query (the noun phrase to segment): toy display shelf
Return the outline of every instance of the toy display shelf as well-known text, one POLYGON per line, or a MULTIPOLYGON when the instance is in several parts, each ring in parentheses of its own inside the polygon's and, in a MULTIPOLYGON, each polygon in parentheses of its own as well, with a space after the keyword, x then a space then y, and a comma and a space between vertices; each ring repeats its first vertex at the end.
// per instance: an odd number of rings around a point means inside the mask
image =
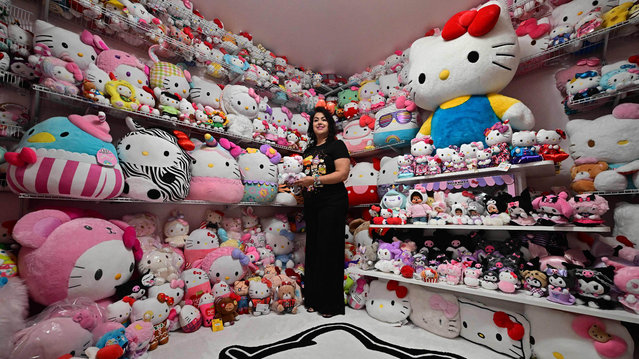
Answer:
MULTIPOLYGON (((108 22, 111 19, 115 19, 125 24, 130 28, 126 30, 127 33, 135 35, 144 42, 150 45, 159 44, 169 49, 170 52, 164 51, 161 55, 171 58, 175 58, 179 57, 191 62, 196 53, 196 49, 192 46, 183 43, 167 35, 161 31, 155 34, 157 38, 153 40, 145 35, 156 25, 145 26, 143 23, 137 23, 126 17, 109 10, 103 7, 99 7, 101 13, 95 17, 100 17, 108 22), (174 52, 174 57, 168 54, 174 52)), ((106 32, 93 24, 94 19, 84 16, 77 17, 73 14, 71 20, 61 14, 65 12, 71 14, 71 9, 57 1, 44 0, 49 4, 48 13, 52 13, 65 20, 72 21, 84 26, 92 31, 100 31, 101 35, 121 41, 125 41, 118 36, 118 32, 110 33, 106 32), (59 10, 55 10, 56 6, 59 10)), ((105 28, 110 27, 106 23, 105 28)))
POLYGON ((573 109, 578 110, 582 110, 589 107, 598 106, 611 102, 615 105, 618 104, 619 100, 623 99, 629 96, 634 96, 639 94, 639 85, 636 85, 619 90, 621 91, 607 92, 598 94, 585 98, 573 101, 568 101, 568 105, 573 109))
POLYGON ((627 190, 615 191, 598 191, 590 192, 593 194, 603 196, 611 196, 626 195, 624 196, 631 195, 635 195, 639 194, 639 189, 625 189, 627 190))
POLYGON ((330 96, 335 95, 335 96, 341 91, 349 88, 353 86, 359 86, 359 82, 347 82, 347 83, 331 89, 331 90, 323 94, 327 98, 330 96))
POLYGON ((0 141, 19 141, 22 137, 24 131, 22 127, 15 125, 0 125, 0 141))
POLYGON ((407 229, 450 229, 473 230, 492 230, 501 231, 505 230, 510 231, 528 231, 559 232, 606 233, 610 233, 610 227, 606 226, 596 226, 590 227, 570 225, 540 226, 541 225, 525 226, 510 225, 498 226, 476 225, 456 225, 452 224, 440 225, 418 224, 392 225, 377 225, 371 224, 369 228, 375 228, 382 229, 386 228, 407 229))
POLYGON ((22 92, 27 92, 26 90, 29 86, 29 81, 24 78, 14 73, 6 71, 0 70, 0 84, 3 86, 9 86, 22 89, 18 91, 22 94, 22 92))
POLYGON ((607 310, 597 309, 582 305, 564 305, 548 301, 546 298, 536 298, 521 291, 514 293, 506 293, 495 290, 488 290, 481 288, 471 288, 464 285, 450 285, 443 283, 429 283, 418 279, 408 278, 399 275, 370 270, 362 270, 351 266, 348 271, 354 274, 377 278, 390 280, 422 286, 442 291, 453 292, 478 297, 483 297, 551 309, 609 319, 632 323, 639 323, 639 315, 621 309, 607 310))
POLYGON ((520 75, 544 66, 553 65, 562 57, 569 55, 576 52, 580 52, 590 47, 599 46, 602 41, 605 47, 608 40, 621 36, 625 36, 629 33, 623 31, 632 26, 639 24, 639 16, 606 28, 598 30, 579 38, 572 39, 562 44, 550 47, 548 49, 521 59, 516 73, 520 75), (584 47, 584 40, 588 42, 584 47))
POLYGON ((179 129, 188 132, 194 132, 203 134, 208 133, 217 138, 224 137, 241 144, 268 144, 285 154, 292 153, 302 153, 296 148, 269 143, 265 141, 255 140, 249 137, 235 135, 227 133, 221 130, 204 128, 197 125, 176 120, 167 119, 160 116, 142 113, 137 111, 116 108, 110 105, 98 103, 86 98, 79 96, 58 93, 40 85, 33 85, 36 94, 36 98, 42 97, 55 102, 61 103, 68 106, 84 108, 91 107, 104 112, 111 116, 122 119, 128 116, 145 121, 159 124, 174 129, 179 129))
POLYGON ((272 207, 302 208, 301 204, 292 206, 274 203, 241 202, 235 203, 224 203, 196 200, 186 200, 171 202, 158 202, 146 201, 125 197, 118 197, 107 199, 88 199, 65 197, 42 194, 37 194, 21 193, 17 196, 21 199, 36 200, 74 201, 85 202, 114 203, 134 203, 157 204, 193 205, 203 205, 236 206, 272 207))
POLYGON ((533 18, 540 19, 544 17, 549 16, 552 12, 552 7, 544 1, 540 1, 532 7, 527 13, 531 13, 532 11, 532 15, 524 19, 517 19, 513 17, 516 6, 513 2, 508 8, 509 14, 510 12, 512 22, 515 29, 524 21, 529 18, 533 18))
POLYGON ((395 143, 360 151, 350 153, 350 158, 366 158, 377 157, 389 153, 401 154, 401 148, 407 141, 401 141, 396 143, 395 143))
POLYGON ((553 161, 547 160, 546 161, 530 162, 532 163, 510 165, 510 167, 506 166, 499 166, 456 172, 449 172, 433 175, 411 177, 398 179, 396 183, 412 184, 426 182, 431 182, 443 180, 492 175, 510 173, 521 173, 531 177, 540 177, 551 176, 555 174, 555 165, 553 161))
POLYGON ((8 1, 0 1, 0 19, 8 25, 15 21, 19 22, 21 28, 22 28, 33 33, 33 20, 35 17, 33 13, 26 10, 17 6, 13 5, 8 1))

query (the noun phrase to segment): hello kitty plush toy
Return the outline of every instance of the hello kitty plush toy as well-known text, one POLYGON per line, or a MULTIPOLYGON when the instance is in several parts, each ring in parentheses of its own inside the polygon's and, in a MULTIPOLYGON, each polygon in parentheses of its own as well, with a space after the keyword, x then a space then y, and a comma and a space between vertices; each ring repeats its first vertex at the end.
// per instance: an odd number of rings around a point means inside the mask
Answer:
POLYGON ((516 32, 520 49, 520 55, 523 60, 531 56, 533 56, 547 49, 551 41, 550 36, 551 28, 550 19, 548 17, 540 19, 531 18, 524 21, 517 27, 516 32))
POLYGON ((294 234, 288 230, 283 230, 278 233, 266 233, 265 236, 267 245, 271 247, 274 255, 275 255, 275 260, 274 264, 280 269, 293 268, 295 264, 292 258, 292 254, 294 250, 294 234))
POLYGON ((191 268, 182 272, 181 279, 184 283, 185 292, 184 299, 191 301, 194 306, 198 308, 200 299, 204 294, 211 293, 212 290, 209 278, 205 271, 195 268, 191 268))
POLYGON ((112 74, 119 80, 123 80, 128 82, 136 88, 140 89, 144 86, 149 86, 149 68, 144 65, 138 58, 126 52, 113 49, 110 49, 100 52, 96 60, 96 66, 108 74, 112 74))
POLYGON ((190 100, 195 103, 200 107, 208 106, 217 110, 221 109, 222 93, 222 89, 215 83, 196 76, 191 76, 191 81, 192 87, 190 91, 190 100))
POLYGON ((374 148, 373 141, 374 134, 373 131, 375 123, 375 119, 367 115, 363 115, 358 119, 350 121, 345 125, 341 135, 341 139, 345 144, 350 153, 363 151, 365 150, 374 148))
POLYGON ((155 87, 154 94, 158 100, 158 108, 162 117, 168 119, 172 120, 177 121, 180 114, 179 105, 181 100, 181 96, 176 93, 172 93, 169 91, 163 91, 155 87))
POLYGON ((601 196, 590 194, 579 194, 569 200, 568 202, 572 207, 574 214, 572 221, 574 224, 582 226, 594 226, 603 224, 605 221, 601 218, 609 209, 608 201, 601 196))
MULTIPOLYGON (((89 31, 85 30, 79 35, 75 33, 40 20, 36 20, 34 24, 34 36, 33 41, 34 47, 43 46, 48 50, 51 56, 71 62, 75 63, 83 71, 87 69, 91 63, 96 61, 98 52, 109 48, 100 37, 92 34, 89 31)), ((30 56, 29 61, 31 64, 38 62, 36 54, 35 60, 30 56)))
POLYGON ((539 215, 537 223, 544 225, 566 224, 575 211, 568 202, 568 195, 566 192, 562 192, 557 195, 546 195, 535 198, 532 202, 533 207, 539 215))
POLYGON ((590 70, 582 73, 578 73, 570 80, 566 84, 566 93, 567 91, 569 101, 576 101, 588 98, 603 91, 603 87, 600 85, 601 79, 600 73, 594 70, 590 70))
POLYGON ((292 156, 287 156, 283 157, 280 164, 278 164, 279 180, 278 182, 281 184, 286 184, 290 185, 297 181, 306 176, 303 172, 303 165, 302 167, 303 160, 300 155, 294 155, 292 156))
POLYGON ((485 149, 477 152, 477 168, 485 168, 490 167, 493 165, 492 158, 492 151, 489 147, 485 149))
POLYGON ((513 29, 509 14, 499 2, 491 1, 474 10, 459 12, 447 21, 439 36, 430 36, 419 39, 412 44, 410 51, 410 66, 408 77, 411 82, 408 88, 418 107, 435 112, 423 123, 418 136, 431 135, 436 148, 440 148, 483 140, 482 131, 496 122, 508 120, 515 129, 530 130, 534 125, 534 118, 530 109, 517 100, 496 93, 506 87, 515 74, 520 59, 516 33, 513 29), (508 56, 495 56, 495 53, 508 54, 508 56))
POLYGON ((29 290, 30 297, 36 302, 47 305, 66 298, 86 297, 95 301, 110 297, 116 293, 116 287, 125 283, 129 280, 135 267, 135 260, 140 260, 142 255, 134 228, 121 221, 110 221, 94 218, 78 218, 72 219, 66 213, 56 210, 41 210, 27 214, 18 220, 13 229, 13 237, 22 247, 18 255, 19 273, 29 290))
POLYGON ((465 157, 463 153, 459 152, 453 154, 450 163, 451 161, 452 168, 452 172, 458 172, 467 170, 467 166, 465 157))
POLYGON ((174 303, 173 298, 160 292, 156 297, 152 297, 142 300, 138 300, 133 303, 131 317, 133 322, 147 319, 147 315, 151 315, 150 322, 153 326, 154 333, 149 345, 148 351, 152 351, 158 348, 159 345, 167 344, 169 340, 168 322, 170 310, 169 303, 174 303))
POLYGON ((514 133, 513 132, 510 154, 511 158, 510 162, 514 164, 520 164, 544 160, 538 153, 536 138, 536 135, 534 131, 519 131, 514 133))
POLYGON ((165 237, 164 241, 172 247, 183 248, 185 244, 186 239, 189 233, 189 224, 184 219, 184 214, 178 211, 173 211, 165 224, 163 230, 165 237))
POLYGON ((454 172, 455 170, 453 162, 453 157, 458 154, 458 149, 452 146, 447 148, 438 148, 436 151, 436 155, 441 161, 441 165, 442 173, 450 172, 454 172))
POLYGON ((251 313, 256 316, 270 314, 270 306, 272 298, 272 293, 271 289, 272 285, 271 282, 264 278, 260 280, 249 280, 249 305, 251 313))
POLYGON ((377 187, 377 179, 380 167, 380 163, 376 161, 375 163, 367 162, 360 162, 352 166, 348 177, 345 183, 349 198, 349 205, 352 206, 362 204, 369 204, 379 202, 379 199, 377 187))
POLYGON ((414 159, 413 155, 404 155, 399 157, 397 161, 399 173, 397 178, 409 178, 414 176, 415 167, 414 166, 414 159))
POLYGON ((148 54, 153 63, 149 73, 150 86, 157 93, 156 87, 163 91, 168 91, 171 93, 176 93, 180 96, 186 98, 189 96, 191 87, 190 86, 191 76, 189 72, 171 63, 159 61, 159 59, 155 52, 159 47, 159 45, 154 45, 149 48, 148 54))
POLYGON ((40 82, 41 85, 55 91, 63 94, 76 95, 79 91, 77 86, 83 79, 83 74, 81 69, 73 62, 66 61, 50 56, 42 58, 39 67, 41 73, 40 82))
POLYGON ((542 129, 537 132, 536 138, 539 149, 538 153, 542 156, 544 160, 551 160, 558 163, 568 158, 570 156, 558 146, 562 139, 566 139, 566 135, 564 131, 560 129, 552 130, 546 130, 542 129))
POLYGON ((232 247, 221 247, 210 252, 203 260, 193 262, 193 268, 198 268, 203 270, 207 273, 212 284, 223 281, 232 286, 235 281, 243 279, 247 273, 250 260, 240 249, 232 247))
POLYGON ((243 201, 250 201, 263 203, 273 201, 276 197, 278 185, 278 170, 277 165, 281 159, 281 155, 269 145, 262 145, 259 150, 252 148, 247 148, 245 153, 241 154, 238 159, 238 163, 244 184, 244 194, 243 201))
POLYGON ((425 173, 427 175, 431 175, 440 174, 442 171, 442 160, 437 155, 435 156, 428 156, 427 159, 427 169, 425 173))
POLYGON ((478 168, 478 162, 477 157, 479 152, 483 151, 484 147, 483 142, 474 142, 469 144, 462 144, 460 147, 460 154, 463 154, 466 164, 467 169, 472 170, 478 168))
POLYGON ((383 280, 375 280, 370 283, 370 292, 365 307, 367 312, 371 317, 384 322, 402 325, 407 322, 407 318, 411 313, 411 305, 408 299, 408 288, 393 280, 389 281, 383 280))
POLYGON ((155 248, 144 253, 142 259, 138 264, 138 269, 141 275, 145 275, 150 273, 154 276, 155 285, 161 285, 172 280, 179 279, 179 269, 174 262, 173 251, 171 248, 165 247, 160 248, 155 248))
POLYGON ((512 140, 513 131, 508 122, 497 122, 490 127, 484 130, 485 142, 490 150, 491 152, 491 161, 493 165, 498 165, 503 162, 510 162, 510 153, 509 146, 512 140))
POLYGON ((222 110, 226 113, 229 123, 228 132, 237 135, 251 137, 253 128, 252 124, 252 120, 257 117, 259 110, 260 97, 252 89, 239 85, 226 85, 222 92, 222 110))

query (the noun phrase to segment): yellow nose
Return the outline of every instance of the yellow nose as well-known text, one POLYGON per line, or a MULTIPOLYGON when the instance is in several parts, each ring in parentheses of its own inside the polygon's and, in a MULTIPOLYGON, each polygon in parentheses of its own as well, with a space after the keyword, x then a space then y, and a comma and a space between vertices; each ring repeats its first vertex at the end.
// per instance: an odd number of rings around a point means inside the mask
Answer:
POLYGON ((395 171, 392 173, 395 175, 399 174, 395 171))
POLYGON ((119 273, 115 275, 115 280, 119 280, 121 278, 121 274, 119 273))
POLYGON ((148 156, 149 153, 146 151, 142 151, 142 155, 144 156, 148 156))
POLYGON ((564 359, 564 357, 561 353, 557 352, 553 352, 553 357, 556 359, 564 359))
POLYGON ((218 102, 220 101, 219 98, 216 98, 215 101, 218 102))
POLYGON ((364 176, 360 174, 359 177, 362 178, 364 176))
POLYGON ((140 84, 142 84, 142 80, 138 80, 136 81, 140 84))
POLYGON ((579 16, 583 14, 583 11, 580 11, 580 13, 579 11, 577 15, 579 16))
POLYGON ((243 168, 247 171, 250 169, 247 167, 243 168))
POLYGON ((230 278, 227 276, 226 275, 225 280, 228 280, 230 278))
POLYGON ((439 75, 440 80, 446 80, 449 76, 450 75, 450 71, 448 70, 442 70, 439 75))
POLYGON ((187 90, 185 90, 187 89, 183 90, 183 94, 184 92, 186 95, 187 90))
POLYGON ((250 107, 245 107, 246 110, 250 109, 248 108, 250 107))
POLYGON ((623 140, 616 142, 620 145, 625 145, 629 143, 629 141, 627 140, 623 140))
POLYGON ((383 308, 383 304, 379 304, 381 305, 378 307, 383 308))
POLYGON ((208 166, 209 168, 213 168, 215 166, 211 163, 209 163, 208 166))
POLYGON ((78 58, 79 57, 83 57, 84 56, 83 53, 77 53, 78 58))
POLYGON ((33 143, 49 143, 54 142, 57 140, 54 136, 47 132, 40 132, 35 135, 31 136, 27 141, 33 143))

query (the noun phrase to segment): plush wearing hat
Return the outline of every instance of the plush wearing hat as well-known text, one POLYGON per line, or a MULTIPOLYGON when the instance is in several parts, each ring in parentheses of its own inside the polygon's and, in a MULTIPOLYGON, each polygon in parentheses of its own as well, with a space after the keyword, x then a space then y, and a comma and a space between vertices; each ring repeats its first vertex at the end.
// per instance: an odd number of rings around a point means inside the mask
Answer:
POLYGON ((14 337, 15 347, 8 357, 15 359, 29 359, 33 358, 50 359, 57 359, 62 355, 74 352, 79 355, 93 343, 92 334, 79 318, 58 317, 44 320, 39 322, 34 325, 19 332, 14 337))
POLYGON ((448 20, 442 31, 440 36, 430 36, 419 39, 412 44, 410 52, 410 67, 408 76, 411 83, 407 88, 413 96, 418 107, 435 112, 424 122, 417 136, 431 135, 436 148, 440 148, 483 140, 483 130, 498 121, 509 120, 514 129, 529 130, 534 126, 534 118, 531 110, 518 100, 497 94, 508 85, 515 74, 520 59, 517 39, 508 11, 497 2, 492 1, 483 5, 478 10, 461 11, 448 20), (508 56, 496 56, 497 52, 508 56))
POLYGON ((6 152, 5 159, 10 163, 7 173, 7 178, 10 188, 17 193, 43 193, 67 197, 104 199, 118 196, 122 191, 124 183, 122 170, 119 163, 114 146, 110 143, 112 139, 109 126, 103 114, 98 115, 70 115, 66 117, 53 117, 37 124, 25 133, 15 152, 6 152))
POLYGON ((223 281, 232 286, 235 281, 240 280, 246 275, 248 266, 250 262, 250 258, 245 255, 241 250, 231 247, 220 247, 208 253, 204 259, 193 263, 193 268, 200 268, 208 273, 211 283, 215 283, 223 281))
POLYGON ((29 290, 30 295, 36 302, 47 305, 65 298, 87 297, 93 300, 98 300, 112 296, 116 291, 117 286, 127 282, 135 268, 134 257, 141 259, 141 253, 134 228, 121 221, 110 221, 94 218, 80 218, 72 219, 64 212, 57 210, 39 210, 25 215, 15 225, 13 235, 17 242, 22 245, 19 255, 19 271, 29 290))

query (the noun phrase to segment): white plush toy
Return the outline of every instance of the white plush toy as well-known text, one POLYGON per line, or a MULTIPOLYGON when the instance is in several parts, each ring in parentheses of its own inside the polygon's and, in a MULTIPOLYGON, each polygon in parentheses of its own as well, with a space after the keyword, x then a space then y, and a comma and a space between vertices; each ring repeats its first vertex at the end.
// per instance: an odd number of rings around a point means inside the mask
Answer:
POLYGON ((613 92, 639 84, 639 70, 637 65, 633 64, 626 60, 602 66, 601 72, 602 76, 600 80, 600 87, 607 92, 613 93, 613 92))
POLYGON ((232 134, 248 137, 252 137, 253 129, 252 120, 257 117, 259 109, 258 106, 261 98, 256 94, 252 88, 248 88, 240 85, 227 85, 222 92, 222 110, 227 114, 227 118, 229 122, 228 132, 232 134))
POLYGON ((541 52, 546 49, 550 43, 550 35, 551 27, 549 18, 546 17, 538 20, 534 18, 529 19, 520 24, 516 30, 516 34, 518 35, 518 41, 520 49, 520 57, 523 59, 541 52))
POLYGON ((408 297, 411 305, 411 309, 410 320, 417 326, 429 332, 448 338, 454 338, 460 335, 461 321, 459 311, 459 304, 457 299, 453 294, 438 293, 418 285, 408 285, 409 291, 408 297))
POLYGON ((632 204, 624 202, 619 202, 614 211, 614 217, 615 225, 613 229, 613 237, 621 236, 625 237, 636 246, 639 245, 639 204, 632 204))
POLYGON ((190 93, 190 100, 198 105, 198 107, 209 106, 215 109, 221 109, 222 89, 214 82, 205 80, 197 76, 192 76, 192 87, 190 93))
POLYGON ((417 136, 431 135, 436 148, 444 147, 483 140, 483 132, 496 122, 509 120, 514 129, 530 130, 534 125, 534 118, 531 110, 518 100, 501 95, 497 93, 506 87, 515 75, 520 59, 517 38, 508 13, 499 2, 492 1, 483 5, 477 10, 464 11, 456 14, 445 24, 440 36, 430 36, 419 39, 411 45, 408 79, 411 83, 407 87, 413 96, 418 107, 435 112, 424 122, 417 136))
POLYGON ((629 182, 639 189, 639 146, 636 142, 639 137, 639 104, 626 103, 617 106, 610 115, 606 115, 593 120, 574 120, 567 122, 566 131, 571 143, 569 149, 574 160, 591 157, 608 163, 609 169, 598 174, 595 178, 594 184, 596 189, 600 191, 611 191, 627 189, 629 182))
POLYGON ((388 191, 397 181, 398 177, 398 160, 404 156, 400 156, 392 157, 385 156, 381 158, 380 165, 380 169, 379 174, 377 180, 377 191, 380 198, 382 198, 388 191))
POLYGON ((396 94, 399 90, 400 84, 399 85, 398 75, 395 73, 382 76, 378 79, 380 90, 386 97, 390 97, 396 94))
POLYGON ((381 321, 401 325, 407 322, 407 318, 411 313, 411 305, 407 297, 408 293, 408 288, 400 284, 396 281, 375 280, 370 283, 370 290, 365 309, 370 316, 381 321))

